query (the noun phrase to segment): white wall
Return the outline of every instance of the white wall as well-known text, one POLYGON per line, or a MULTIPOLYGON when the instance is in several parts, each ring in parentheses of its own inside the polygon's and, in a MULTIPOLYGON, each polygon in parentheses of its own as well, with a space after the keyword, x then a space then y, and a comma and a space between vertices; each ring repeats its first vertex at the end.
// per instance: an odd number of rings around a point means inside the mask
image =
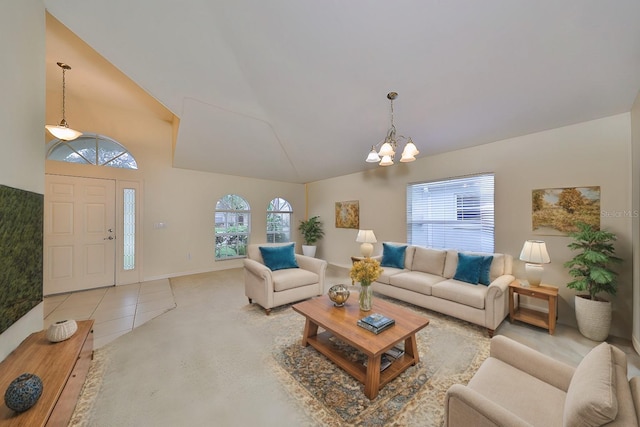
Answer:
MULTIPOLYGON (((0 144, 3 154, 0 158, 0 184, 43 194, 44 184, 44 169, 42 137, 44 130, 44 93, 45 89, 44 56, 45 47, 44 28, 44 6, 40 0, 9 0, 3 3, 3 9, 0 15, 0 53, 4 58, 0 76, 0 91, 3 101, 0 105, 0 127, 3 131, 3 137, 0 144)), ((41 330, 43 326, 43 304, 39 304, 0 336, 0 360, 4 359, 30 332, 41 330)))
MULTIPOLYGON (((601 227, 618 234, 617 253, 627 261, 620 267, 620 283, 618 296, 613 299, 614 316, 612 328, 612 335, 630 338, 632 309, 631 222, 637 220, 624 215, 631 210, 630 113, 610 117, 457 151, 422 158, 412 163, 383 168, 379 167, 363 172, 316 182, 309 184, 309 215, 319 215, 326 225, 326 236, 319 244, 318 255, 331 263, 346 266, 350 264, 350 256, 359 254, 359 244, 354 241, 358 230, 334 228, 334 202, 359 199, 360 207, 360 228, 373 229, 378 239, 375 250, 380 253, 382 241, 406 241, 406 184, 485 172, 495 172, 495 213, 496 217, 495 250, 518 256, 525 240, 536 237, 546 241, 552 262, 545 266, 544 282, 560 287, 559 322, 575 325, 573 292, 564 286, 570 279, 562 264, 573 256, 566 246, 571 240, 563 236, 533 236, 531 222, 531 193, 533 189, 581 186, 601 186, 601 207, 608 215, 601 218, 601 227)), ((524 265, 518 260, 515 264, 515 276, 524 277, 524 265)), ((428 141, 417 142, 419 149, 428 145, 428 141)), ((420 141, 419 136, 413 135, 414 141, 420 141)))

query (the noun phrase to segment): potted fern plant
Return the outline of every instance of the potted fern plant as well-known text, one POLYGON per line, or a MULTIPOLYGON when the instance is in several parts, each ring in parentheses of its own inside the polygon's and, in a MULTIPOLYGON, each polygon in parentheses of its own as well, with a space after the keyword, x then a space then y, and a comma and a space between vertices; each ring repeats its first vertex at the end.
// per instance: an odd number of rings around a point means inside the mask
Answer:
POLYGON ((300 221, 300 224, 298 228, 303 237, 304 244, 302 246, 303 255, 314 257, 315 256, 316 248, 315 243, 324 236, 323 225, 318 216, 314 216, 304 221, 300 221))
POLYGON ((615 295, 617 290, 617 274, 612 268, 613 264, 621 263, 621 259, 615 256, 615 249, 613 243, 617 238, 615 234, 607 231, 596 229, 592 226, 582 222, 575 224, 579 229, 568 234, 574 241, 567 246, 572 250, 579 251, 575 257, 564 264, 574 280, 566 284, 568 288, 587 293, 575 295, 575 303, 576 317, 579 331, 586 337, 596 341, 604 341, 609 334, 611 319, 611 302, 599 297, 598 294, 603 294, 615 295))

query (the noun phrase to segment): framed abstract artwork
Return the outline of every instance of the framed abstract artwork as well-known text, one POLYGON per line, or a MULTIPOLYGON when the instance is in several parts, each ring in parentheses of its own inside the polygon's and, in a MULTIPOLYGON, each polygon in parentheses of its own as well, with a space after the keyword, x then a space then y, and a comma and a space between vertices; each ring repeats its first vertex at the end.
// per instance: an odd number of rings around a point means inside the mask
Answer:
POLYGON ((345 201, 343 202, 335 202, 335 228, 344 228, 359 229, 359 201, 345 201))
POLYGON ((600 186, 591 186, 589 187, 577 187, 536 189, 532 191, 532 229, 534 234, 541 235, 565 235, 576 230, 575 223, 582 222, 592 225, 596 230, 600 228, 601 211, 600 206, 600 186))

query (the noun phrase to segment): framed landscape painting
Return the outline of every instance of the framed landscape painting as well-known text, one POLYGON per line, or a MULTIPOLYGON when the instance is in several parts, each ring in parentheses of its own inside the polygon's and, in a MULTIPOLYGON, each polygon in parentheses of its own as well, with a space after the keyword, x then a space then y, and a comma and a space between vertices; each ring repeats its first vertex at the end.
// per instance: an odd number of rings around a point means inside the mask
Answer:
POLYGON ((576 231, 575 222, 584 222, 591 225, 596 229, 600 229, 600 186, 591 186, 589 187, 577 187, 538 189, 532 191, 532 223, 533 233, 539 235, 567 235, 570 231, 576 231))
POLYGON ((345 201, 343 202, 335 202, 335 228, 346 228, 359 229, 359 201, 345 201))

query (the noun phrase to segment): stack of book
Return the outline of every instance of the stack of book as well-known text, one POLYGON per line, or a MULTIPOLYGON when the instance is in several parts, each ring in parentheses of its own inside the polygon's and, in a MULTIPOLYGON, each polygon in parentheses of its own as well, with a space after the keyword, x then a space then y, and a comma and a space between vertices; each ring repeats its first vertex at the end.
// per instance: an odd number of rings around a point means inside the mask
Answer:
POLYGON ((394 325, 396 321, 378 313, 374 313, 370 315, 358 320, 357 325, 376 334, 378 334, 384 330, 394 325))
MULTIPOLYGON (((386 351, 381 357, 380 372, 384 371, 387 368, 396 360, 404 355, 404 350, 401 348, 396 346, 386 351)), ((364 366, 366 367, 368 363, 368 359, 364 359, 364 366)))

